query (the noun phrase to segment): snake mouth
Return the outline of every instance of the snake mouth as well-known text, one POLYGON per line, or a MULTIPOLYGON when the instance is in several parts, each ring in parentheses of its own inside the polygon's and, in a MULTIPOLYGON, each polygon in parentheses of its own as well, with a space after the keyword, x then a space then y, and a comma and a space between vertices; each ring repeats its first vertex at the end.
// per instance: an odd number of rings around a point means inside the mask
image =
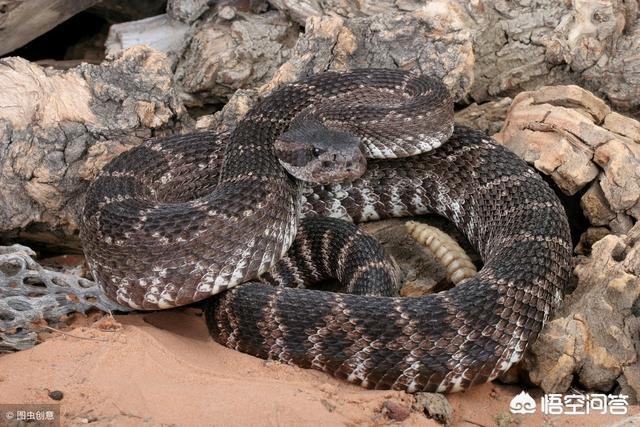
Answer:
POLYGON ((289 173, 299 180, 317 184, 329 184, 353 181, 361 177, 366 172, 366 158, 359 151, 358 154, 346 156, 342 154, 335 154, 322 159, 320 158, 303 166, 295 166, 279 159, 280 162, 287 171, 289 173))
POLYGON ((329 159, 322 160, 313 167, 311 173, 311 182, 323 184, 327 184, 357 180, 365 173, 367 163, 363 154, 359 150, 356 152, 346 154, 342 153, 333 154, 329 159))

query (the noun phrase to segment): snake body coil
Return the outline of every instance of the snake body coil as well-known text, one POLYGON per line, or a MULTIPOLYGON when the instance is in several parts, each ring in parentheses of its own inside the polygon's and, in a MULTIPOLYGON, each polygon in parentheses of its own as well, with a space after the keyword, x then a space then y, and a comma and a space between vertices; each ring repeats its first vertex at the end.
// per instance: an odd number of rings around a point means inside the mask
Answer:
MULTIPOLYGON (((369 388, 391 388, 412 391, 454 391, 494 378, 517 362, 562 298, 564 285, 568 281, 571 247, 564 209, 548 185, 522 161, 478 132, 458 126, 443 146, 451 130, 451 105, 439 86, 399 70, 359 70, 346 74, 326 73, 279 89, 256 106, 236 128, 225 147, 209 132, 148 142, 113 160, 89 188, 79 229, 91 271, 110 297, 135 308, 154 309, 186 304, 233 287, 206 308, 207 323, 215 340, 249 354, 318 369, 369 388), (314 290, 271 287, 247 282, 270 269, 292 245, 300 214, 350 218, 358 222, 394 216, 437 213, 450 219, 477 248, 485 264, 476 276, 448 291, 419 298, 398 298, 332 293, 314 290), (303 116, 332 130, 359 137, 366 157, 411 156, 402 159, 370 160, 365 175, 350 183, 303 186, 282 168, 308 161, 299 153, 289 159, 277 159, 273 143, 303 116)), ((332 245, 333 233, 325 229, 317 239, 320 251, 340 263, 341 245, 332 245)), ((293 149, 286 137, 277 150, 293 149)), ((299 268, 313 268, 304 258, 299 268)))

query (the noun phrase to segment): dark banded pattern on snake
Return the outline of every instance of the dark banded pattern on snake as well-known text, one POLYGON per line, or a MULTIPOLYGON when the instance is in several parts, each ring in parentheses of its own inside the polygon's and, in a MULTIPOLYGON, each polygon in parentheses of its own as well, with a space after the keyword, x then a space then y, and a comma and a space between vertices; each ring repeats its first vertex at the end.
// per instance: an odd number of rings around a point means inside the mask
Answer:
POLYGON ((278 89, 256 105, 229 136, 216 184, 205 182, 216 144, 213 139, 206 139, 198 146, 198 138, 211 138, 213 134, 174 137, 145 143, 118 157, 106 166, 88 188, 79 226, 83 249, 94 277, 110 298, 136 309, 169 308, 200 300, 252 279, 265 272, 283 256, 295 237, 300 207, 299 184, 287 174, 274 154, 273 144, 299 116, 325 125, 329 131, 350 133, 362 139, 364 152, 370 157, 402 157, 432 149, 446 140, 452 131, 452 108, 447 91, 442 84, 425 76, 415 76, 399 70, 367 69, 344 74, 324 73, 278 89), (429 113, 431 120, 412 119, 415 111, 429 113))
MULTIPOLYGON (((478 275, 449 291, 420 298, 396 298, 342 294, 250 284, 228 290, 206 310, 208 325, 215 339, 242 352, 321 370, 369 388, 392 388, 410 391, 455 391, 497 376, 518 360, 562 298, 563 288, 568 279, 571 249, 567 221, 562 206, 545 182, 517 157, 479 133, 459 126, 450 140, 432 152, 399 160, 370 161, 364 176, 351 184, 316 186, 304 191, 301 208, 309 214, 350 217, 357 221, 430 212, 441 214, 456 224, 476 246, 485 263, 478 275)), ((207 135, 185 137, 171 149, 172 141, 149 143, 127 157, 106 167, 102 182, 90 188, 82 231, 90 267, 110 295, 135 307, 151 308, 169 306, 199 299, 264 272, 286 251, 297 223, 298 185, 279 168, 267 145, 295 114, 323 97, 348 92, 341 80, 364 79, 349 87, 356 93, 365 93, 375 71, 364 71, 286 87, 253 110, 230 138, 222 166, 220 186, 193 190, 197 197, 165 197, 162 189, 145 189, 145 180, 165 178, 175 190, 181 172, 206 182, 207 166, 191 172, 188 166, 217 162, 207 135), (210 270, 202 267, 203 260, 214 263, 223 274, 202 282, 210 270), (238 263, 248 247, 262 252, 238 263), (171 167, 162 166, 180 152, 183 158, 171 167), (145 160, 153 174, 135 170, 145 160), (131 256, 144 250, 147 264, 131 256), (256 229, 263 240, 247 234, 256 229), (214 230, 225 230, 227 236, 215 234, 214 230)), ((409 132, 412 123, 433 121, 427 113, 407 112, 383 114, 397 125, 385 132, 409 132)), ((374 144, 367 154, 376 156, 386 150, 379 135, 367 138, 374 144)), ((385 78, 408 82, 407 73, 379 71, 385 78)), ((385 130, 368 120, 375 131, 384 135, 385 130)), ((430 138, 417 138, 436 146, 430 138)))
POLYGON ((457 391, 497 377, 520 359, 554 309, 559 306, 570 274, 571 243, 564 209, 553 192, 540 176, 512 153, 494 143, 481 132, 458 126, 448 142, 431 153, 400 160, 380 160, 369 163, 367 173, 354 183, 312 187, 306 193, 305 211, 310 215, 348 216, 358 221, 398 216, 437 213, 451 220, 477 248, 485 264, 478 275, 447 291, 419 298, 391 298, 336 294, 313 290, 274 288, 251 284, 231 290, 213 303, 207 312, 208 325, 216 340, 239 351, 319 370, 369 388, 448 392, 457 391), (265 340, 269 330, 277 339, 265 340), (228 322, 229 318, 235 318, 232 328, 228 322))

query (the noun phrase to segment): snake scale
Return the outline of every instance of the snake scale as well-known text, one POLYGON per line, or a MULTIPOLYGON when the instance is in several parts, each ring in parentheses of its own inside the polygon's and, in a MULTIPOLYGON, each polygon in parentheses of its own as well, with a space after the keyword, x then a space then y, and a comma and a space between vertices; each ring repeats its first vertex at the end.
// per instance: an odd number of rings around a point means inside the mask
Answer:
POLYGON ((208 132, 148 141, 111 161, 89 187, 79 228, 90 270, 110 298, 137 309, 156 309, 184 305, 224 291, 205 307, 206 322, 214 339, 231 348, 260 357, 317 369, 367 388, 453 392, 497 377, 520 359, 562 298, 570 273, 571 244, 565 211, 550 187, 519 158, 480 132, 453 123, 451 100, 440 82, 399 70, 366 69, 343 73, 326 72, 279 88, 260 101, 227 137, 208 132), (454 223, 477 249, 484 263, 476 276, 447 291, 416 298, 388 297, 389 281, 381 292, 367 288, 367 282, 384 281, 389 269, 387 259, 375 249, 366 261, 358 261, 366 238, 351 235, 344 222, 300 221, 300 217, 336 217, 357 222, 428 213, 440 214, 454 223), (268 286, 254 282, 260 274, 274 282, 295 282, 299 276, 322 276, 321 269, 363 279, 353 295, 312 289, 268 286), (355 173, 353 180, 333 183, 326 169, 334 169, 339 181, 355 173), (292 250, 272 273, 267 273, 293 244, 292 250), (306 183, 293 177, 320 177, 318 183, 306 183))

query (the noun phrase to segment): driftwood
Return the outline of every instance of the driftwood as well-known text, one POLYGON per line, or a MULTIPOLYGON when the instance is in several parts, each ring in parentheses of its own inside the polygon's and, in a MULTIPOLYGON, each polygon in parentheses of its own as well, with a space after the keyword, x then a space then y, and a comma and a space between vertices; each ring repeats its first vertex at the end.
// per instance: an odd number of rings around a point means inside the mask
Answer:
POLYGON ((0 4, 0 55, 6 54, 24 45, 35 38, 45 33, 72 16, 96 4, 100 0, 49 0, 44 2, 39 0, 2 0, 0 4))
POLYGON ((283 14, 275 11, 257 15, 234 11, 229 8, 225 14, 204 23, 195 31, 176 68, 175 79, 188 103, 194 105, 225 100, 238 89, 251 88, 264 84, 271 78, 281 64, 287 60, 299 34, 298 27, 286 19, 283 14))
POLYGON ((42 267, 32 258, 36 254, 27 247, 19 245, 8 246, 0 246, 0 353, 16 351, 32 347, 38 342, 38 333, 49 327, 55 327, 64 322, 66 316, 72 313, 86 313, 90 308, 107 312, 112 311, 129 311, 131 310, 109 300, 96 283, 80 277, 74 272, 61 272, 42 267))
POLYGON ((165 55, 138 46, 100 65, 84 64, 64 72, 43 68, 19 58, 0 59, 0 233, 44 223, 52 230, 61 229, 65 235, 72 235, 76 228, 77 204, 87 183, 103 165, 119 153, 140 143, 151 136, 171 133, 189 120, 172 86, 171 73, 165 55))
POLYGON ((375 15, 387 10, 400 14, 421 9, 434 10, 441 9, 462 19, 472 36, 475 58, 474 81, 468 96, 468 101, 481 103, 496 97, 513 96, 523 90, 532 90, 543 85, 574 83, 582 83, 605 98, 618 108, 640 115, 640 81, 632 76, 640 74, 640 58, 632 53, 640 50, 640 25, 637 18, 639 6, 635 0, 566 1, 546 0, 531 2, 445 0, 426 3, 416 0, 346 2, 338 0, 269 0, 272 5, 288 14, 291 18, 304 25, 310 17, 337 16, 348 18, 375 15))
POLYGON ((153 49, 166 54, 173 59, 181 52, 184 44, 189 27, 187 24, 174 19, 169 14, 165 14, 134 21, 112 25, 109 30, 109 34, 105 43, 105 47, 107 55, 113 55, 136 45, 145 45, 153 49))
MULTIPOLYGON (((449 16, 446 9, 422 9, 402 14, 385 13, 369 17, 346 19, 337 16, 310 17, 304 33, 300 35, 293 48, 287 51, 288 60, 277 67, 269 68, 267 72, 254 66, 248 70, 259 70, 263 77, 258 83, 265 82, 256 89, 244 89, 236 91, 222 110, 216 113, 213 118, 203 118, 199 126, 229 130, 246 112, 257 98, 281 84, 294 81, 302 77, 327 70, 341 70, 370 67, 399 67, 437 76, 443 79, 455 98, 460 98, 468 91, 473 79, 473 54, 469 33, 465 30, 462 22, 455 15, 449 16)), ((207 94, 223 95, 227 85, 237 85, 243 81, 227 69, 228 57, 233 65, 237 57, 232 48, 218 53, 212 46, 225 45, 219 42, 208 47, 203 45, 199 55, 206 64, 211 64, 210 69, 200 70, 194 67, 197 62, 187 68, 184 59, 180 61, 176 75, 178 81, 184 81, 181 66, 202 78, 194 80, 202 86, 188 86, 182 83, 182 90, 196 99, 201 99, 207 94), (211 76, 223 76, 225 84, 217 85, 211 76)), ((241 40, 242 51, 247 50, 258 52, 253 43, 241 40)), ((285 58, 278 56, 276 63, 285 58)))

